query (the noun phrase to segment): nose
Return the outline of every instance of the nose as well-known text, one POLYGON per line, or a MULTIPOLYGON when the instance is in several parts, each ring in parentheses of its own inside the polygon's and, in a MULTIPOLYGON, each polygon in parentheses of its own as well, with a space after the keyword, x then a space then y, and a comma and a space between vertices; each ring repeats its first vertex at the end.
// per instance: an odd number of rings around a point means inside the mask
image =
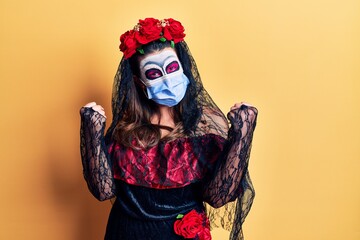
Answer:
POLYGON ((168 88, 172 88, 174 83, 171 79, 172 78, 167 77, 167 76, 166 74, 164 80, 163 84, 168 88))

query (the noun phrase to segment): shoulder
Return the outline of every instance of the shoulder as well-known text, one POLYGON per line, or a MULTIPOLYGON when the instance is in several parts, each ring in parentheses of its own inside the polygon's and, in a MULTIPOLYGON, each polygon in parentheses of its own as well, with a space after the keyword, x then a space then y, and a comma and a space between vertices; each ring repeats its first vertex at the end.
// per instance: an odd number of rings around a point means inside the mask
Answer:
POLYGON ((202 115, 200 121, 198 125, 198 130, 199 130, 205 134, 212 134, 219 135, 225 138, 227 134, 229 127, 228 121, 227 120, 224 115, 219 109, 206 107, 207 108, 203 108, 202 115))

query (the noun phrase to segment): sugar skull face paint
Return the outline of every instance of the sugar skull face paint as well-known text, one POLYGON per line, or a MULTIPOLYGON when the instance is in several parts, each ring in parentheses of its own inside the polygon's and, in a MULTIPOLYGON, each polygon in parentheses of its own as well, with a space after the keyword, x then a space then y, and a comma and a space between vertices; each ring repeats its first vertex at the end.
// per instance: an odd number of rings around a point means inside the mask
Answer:
POLYGON ((146 56, 139 62, 140 72, 140 80, 143 82, 147 89, 147 97, 151 99, 159 104, 171 107, 179 103, 185 95, 189 80, 184 73, 180 62, 174 50, 170 48, 167 48, 157 53, 146 56))

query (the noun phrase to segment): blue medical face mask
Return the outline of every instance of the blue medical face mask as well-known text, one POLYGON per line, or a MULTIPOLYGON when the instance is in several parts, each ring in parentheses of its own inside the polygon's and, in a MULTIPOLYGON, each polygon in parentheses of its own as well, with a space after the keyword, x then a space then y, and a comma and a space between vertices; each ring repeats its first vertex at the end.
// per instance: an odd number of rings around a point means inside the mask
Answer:
POLYGON ((146 87, 146 94, 148 98, 154 101, 159 104, 164 105, 171 107, 176 105, 182 100, 185 95, 189 81, 189 80, 184 73, 180 62, 174 50, 172 49, 166 49, 160 52, 146 57, 140 61, 140 70, 141 74, 140 79, 146 87))

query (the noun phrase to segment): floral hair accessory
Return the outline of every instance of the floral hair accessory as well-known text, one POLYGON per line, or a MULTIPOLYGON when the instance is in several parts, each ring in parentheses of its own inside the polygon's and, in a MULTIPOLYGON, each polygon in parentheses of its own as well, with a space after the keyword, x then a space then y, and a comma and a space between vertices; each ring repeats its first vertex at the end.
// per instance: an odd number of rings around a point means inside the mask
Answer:
POLYGON ((144 52, 141 46, 156 40, 159 40, 163 42, 167 41, 171 41, 171 45, 173 48, 175 44, 183 40, 185 36, 184 32, 184 28, 180 22, 175 20, 171 18, 160 20, 152 18, 147 18, 143 20, 139 20, 138 24, 133 29, 128 31, 121 35, 120 40, 121 43, 119 48, 123 52, 126 59, 131 57, 137 51, 144 55, 144 52))
POLYGON ((180 214, 177 217, 178 220, 175 221, 174 226, 174 230, 176 234, 181 236, 185 238, 186 239, 207 240, 211 240, 210 228, 210 224, 208 219, 205 214, 206 213, 199 213, 195 210, 191 210, 190 212, 184 215, 180 214))

